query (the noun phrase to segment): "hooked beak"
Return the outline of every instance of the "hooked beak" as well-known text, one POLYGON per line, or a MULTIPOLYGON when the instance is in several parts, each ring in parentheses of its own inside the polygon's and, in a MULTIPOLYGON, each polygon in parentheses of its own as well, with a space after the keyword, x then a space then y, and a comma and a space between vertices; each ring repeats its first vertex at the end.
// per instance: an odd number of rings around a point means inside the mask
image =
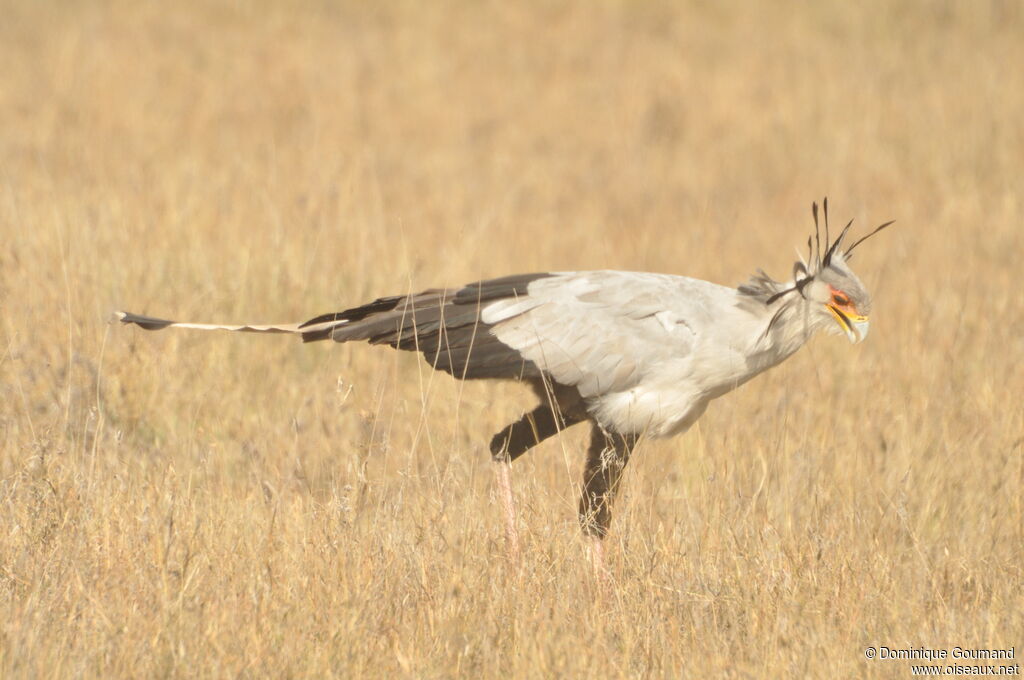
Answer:
POLYGON ((854 344, 861 342, 867 337, 869 330, 869 322, 868 317, 864 316, 847 314, 831 304, 830 303, 827 307, 846 334, 851 343, 854 344))

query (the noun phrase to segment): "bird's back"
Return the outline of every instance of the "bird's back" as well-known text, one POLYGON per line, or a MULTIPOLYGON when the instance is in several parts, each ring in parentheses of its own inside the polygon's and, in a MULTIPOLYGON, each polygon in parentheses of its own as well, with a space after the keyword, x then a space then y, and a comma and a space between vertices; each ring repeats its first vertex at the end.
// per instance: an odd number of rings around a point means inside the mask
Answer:
POLYGON ((363 340, 423 352, 429 364, 458 378, 548 379, 577 389, 599 421, 618 431, 675 431, 694 408, 727 385, 747 379, 743 343, 755 336, 760 320, 738 306, 736 289, 674 275, 616 271, 587 271, 523 275, 473 283, 458 289, 435 289, 412 295, 383 298, 360 307, 311 319, 305 326, 313 329, 305 339, 363 340))

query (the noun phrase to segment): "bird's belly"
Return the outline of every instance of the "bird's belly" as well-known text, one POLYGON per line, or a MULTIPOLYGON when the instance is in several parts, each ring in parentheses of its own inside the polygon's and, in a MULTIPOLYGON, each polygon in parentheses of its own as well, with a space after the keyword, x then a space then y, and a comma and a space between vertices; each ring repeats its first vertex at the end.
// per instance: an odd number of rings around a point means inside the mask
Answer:
POLYGON ((591 402, 590 409, 592 414, 603 427, 622 433, 645 434, 652 437, 667 437, 685 432, 703 414, 709 400, 687 389, 646 388, 639 386, 629 390, 600 396, 591 402))

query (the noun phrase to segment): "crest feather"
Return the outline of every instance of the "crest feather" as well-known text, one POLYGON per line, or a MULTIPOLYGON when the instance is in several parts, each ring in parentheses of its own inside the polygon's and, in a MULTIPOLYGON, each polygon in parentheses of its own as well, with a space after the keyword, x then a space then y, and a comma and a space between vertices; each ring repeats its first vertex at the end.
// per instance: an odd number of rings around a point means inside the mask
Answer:
MULTIPOLYGON (((891 225, 894 221, 886 222, 858 240, 845 250, 840 250, 843 242, 853 223, 852 218, 841 231, 835 241, 830 241, 830 234, 828 212, 828 200, 825 196, 822 203, 822 212, 825 230, 824 249, 823 257, 819 218, 819 210, 817 202, 812 202, 812 215, 815 226, 815 233, 807 238, 808 256, 806 264, 802 259, 793 264, 793 286, 783 289, 778 289, 766 297, 765 304, 769 305, 791 293, 796 292, 803 294, 803 288, 815 278, 821 271, 831 266, 834 260, 844 261, 848 260, 853 250, 864 241, 891 225)), ((761 294, 769 287, 764 284, 769 282, 779 285, 762 271, 758 270, 758 276, 745 286, 740 286, 740 291, 746 294, 761 294)))

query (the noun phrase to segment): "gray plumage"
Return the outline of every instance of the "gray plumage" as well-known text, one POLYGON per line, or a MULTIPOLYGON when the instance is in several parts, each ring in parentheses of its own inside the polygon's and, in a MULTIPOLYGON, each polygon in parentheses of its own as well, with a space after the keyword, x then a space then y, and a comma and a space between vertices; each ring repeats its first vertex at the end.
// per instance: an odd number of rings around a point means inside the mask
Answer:
POLYGON ((559 272, 519 275, 477 282, 456 289, 432 289, 411 295, 386 297, 340 312, 318 316, 302 324, 236 326, 183 323, 119 312, 118 319, 151 330, 172 327, 299 334, 305 340, 364 341, 422 353, 429 364, 460 379, 516 379, 531 384, 542 404, 492 437, 491 451, 496 460, 512 460, 563 428, 589 419, 595 428, 586 466, 580 516, 586 533, 603 537, 610 520, 610 503, 626 460, 640 436, 664 437, 684 432, 701 416, 710 402, 792 355, 819 329, 846 334, 853 343, 865 338, 871 303, 866 289, 847 264, 855 244, 843 252, 841 245, 849 226, 830 244, 825 203, 826 238, 822 249, 815 204, 816 236, 809 244, 808 260, 795 263, 792 281, 779 282, 760 271, 738 289, 675 275, 614 271, 559 272))

